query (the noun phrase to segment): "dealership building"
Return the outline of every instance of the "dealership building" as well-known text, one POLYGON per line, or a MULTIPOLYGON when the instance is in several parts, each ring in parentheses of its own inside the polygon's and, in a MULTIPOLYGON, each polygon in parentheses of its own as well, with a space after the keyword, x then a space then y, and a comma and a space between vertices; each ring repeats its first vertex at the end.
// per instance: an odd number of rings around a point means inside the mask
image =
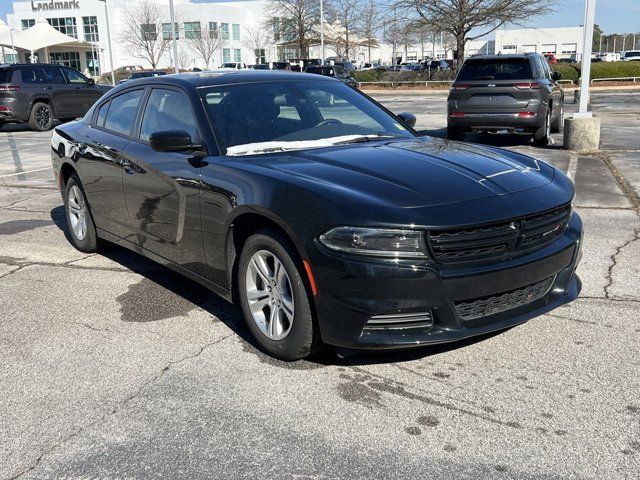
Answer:
MULTIPOLYGON (((44 18, 55 28, 65 34, 91 44, 94 48, 68 46, 48 48, 49 61, 64 64, 93 75, 111 70, 110 62, 106 12, 108 11, 115 68, 131 65, 140 65, 149 69, 150 62, 130 54, 131 49, 122 38, 132 33, 124 31, 123 18, 127 9, 134 11, 140 2, 128 0, 107 0, 107 10, 103 1, 95 0, 33 0, 13 3, 13 12, 7 16, 7 25, 17 31, 26 29, 34 25, 37 20, 44 18)), ((266 60, 272 52, 255 52, 249 47, 245 37, 263 27, 265 1, 216 2, 194 3, 188 0, 174 0, 175 10, 175 20, 178 25, 178 62, 182 68, 206 68, 203 61, 188 40, 205 30, 219 36, 221 45, 215 52, 209 66, 213 68, 224 62, 240 62, 253 63, 266 60)), ((148 26, 144 34, 161 36, 168 40, 171 35, 169 0, 153 0, 160 10, 161 24, 148 26)), ((172 49, 167 47, 157 66, 163 68, 172 66, 172 49)), ((42 56, 44 51, 35 52, 35 60, 46 61, 42 56)), ((23 53, 19 61, 29 61, 23 53)))
POLYGON ((509 54, 510 53, 521 53, 536 52, 542 54, 552 53, 559 58, 579 58, 579 53, 582 49, 583 39, 583 28, 580 26, 576 27, 546 28, 505 29, 495 31, 495 53, 509 54))

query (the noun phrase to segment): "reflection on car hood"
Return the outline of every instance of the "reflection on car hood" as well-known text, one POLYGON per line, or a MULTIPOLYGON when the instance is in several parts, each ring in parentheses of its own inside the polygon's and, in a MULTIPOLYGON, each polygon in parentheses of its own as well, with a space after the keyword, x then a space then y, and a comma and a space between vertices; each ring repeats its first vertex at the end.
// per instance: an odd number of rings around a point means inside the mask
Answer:
POLYGON ((523 155, 494 148, 430 138, 417 138, 398 141, 377 142, 320 149, 288 152, 279 157, 271 157, 268 163, 258 162, 271 169, 317 184, 352 202, 375 203, 406 208, 453 203, 500 195, 505 195, 542 186, 552 181, 555 169, 545 163, 523 155))

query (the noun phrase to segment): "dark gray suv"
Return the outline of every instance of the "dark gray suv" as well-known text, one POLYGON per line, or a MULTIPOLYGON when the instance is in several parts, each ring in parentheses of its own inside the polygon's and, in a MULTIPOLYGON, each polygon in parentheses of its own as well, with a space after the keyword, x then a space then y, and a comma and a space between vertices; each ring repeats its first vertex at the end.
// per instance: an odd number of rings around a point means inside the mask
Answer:
POLYGON ((448 101, 447 133, 449 138, 462 139, 466 131, 483 131, 494 132, 505 130, 514 133, 533 135, 534 143, 541 145, 547 145, 551 132, 559 132, 562 128, 564 95, 557 82, 560 77, 559 72, 553 72, 542 55, 529 53, 518 55, 491 55, 471 57, 464 62, 450 90, 448 101))
POLYGON ((7 123, 20 123, 27 122, 32 129, 40 131, 50 130, 55 119, 66 121, 83 116, 98 99, 112 87, 99 85, 76 70, 69 67, 52 64, 12 64, 10 65, 0 65, 0 128, 7 123))

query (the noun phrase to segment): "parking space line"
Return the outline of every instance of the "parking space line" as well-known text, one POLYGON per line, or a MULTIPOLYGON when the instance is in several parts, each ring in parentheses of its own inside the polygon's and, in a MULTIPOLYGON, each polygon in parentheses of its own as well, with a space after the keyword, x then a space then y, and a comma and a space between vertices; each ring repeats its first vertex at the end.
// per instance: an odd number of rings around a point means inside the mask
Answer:
POLYGON ((11 176, 23 175, 36 172, 48 170, 51 170, 51 167, 43 167, 45 168, 41 168, 32 170, 17 172, 9 174, 0 175, 0 178, 13 177, 11 176))

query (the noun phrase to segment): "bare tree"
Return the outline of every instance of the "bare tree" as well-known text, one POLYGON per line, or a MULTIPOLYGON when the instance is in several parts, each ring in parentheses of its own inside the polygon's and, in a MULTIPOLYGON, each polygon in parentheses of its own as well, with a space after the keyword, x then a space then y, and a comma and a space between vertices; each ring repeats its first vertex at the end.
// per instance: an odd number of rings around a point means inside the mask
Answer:
POLYGON ((330 11, 334 16, 336 21, 340 26, 340 34, 334 39, 334 43, 339 44, 344 51, 344 56, 349 60, 350 53, 350 49, 352 45, 351 39, 356 32, 361 14, 362 8, 362 4, 361 0, 333 0, 330 11))
POLYGON ((258 62, 261 55, 260 52, 264 50, 266 57, 266 53, 273 44, 274 42, 272 32, 267 25, 259 27, 244 27, 243 43, 247 48, 251 50, 256 58, 255 61, 258 62))
POLYGON ((134 57, 149 61, 153 69, 155 69, 161 57, 168 49, 170 40, 163 37, 162 30, 162 11, 156 4, 149 0, 142 0, 125 8, 120 23, 121 27, 117 37, 128 53, 134 57))
POLYGON ((316 29, 320 22, 320 2, 316 0, 270 0, 266 10, 270 19, 267 23, 277 34, 276 40, 281 41, 288 41, 295 42, 299 49, 299 55, 303 58, 308 56, 308 50, 311 42, 316 36, 316 29))
POLYGON ((465 46, 467 41, 482 37, 508 23, 519 23, 529 18, 551 12, 552 3, 547 0, 397 0, 397 6, 413 11, 424 21, 429 24, 438 23, 444 31, 449 33, 455 37, 458 57, 458 65, 461 65, 465 57, 465 46), (473 35, 469 34, 473 31, 473 35))
POLYGON ((180 48, 178 51, 178 61, 177 63, 180 69, 185 70, 190 68, 192 62, 192 58, 189 54, 184 48, 180 48))
POLYGON ((209 69, 212 57, 218 49, 222 48, 224 41, 219 34, 219 31, 206 28, 196 32, 192 33, 185 39, 190 48, 196 51, 199 56, 204 62, 206 69, 209 69))
POLYGON ((376 37, 376 34, 380 27, 380 14, 377 0, 366 0, 361 10, 360 19, 359 30, 361 34, 365 39, 368 52, 368 61, 371 62, 371 51, 372 47, 378 44, 376 37))

